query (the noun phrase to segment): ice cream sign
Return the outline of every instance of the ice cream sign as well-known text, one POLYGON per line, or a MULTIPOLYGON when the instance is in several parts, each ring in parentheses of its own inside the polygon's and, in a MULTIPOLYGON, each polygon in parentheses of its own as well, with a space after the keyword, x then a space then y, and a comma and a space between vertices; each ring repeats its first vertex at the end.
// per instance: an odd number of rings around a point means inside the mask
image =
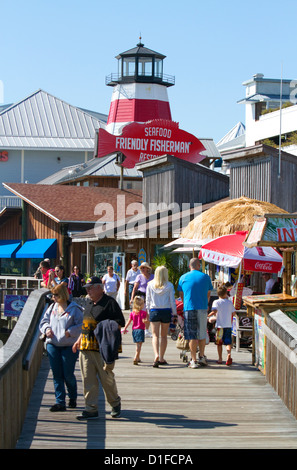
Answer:
POLYGON ((132 168, 138 163, 144 162, 165 154, 169 154, 181 159, 194 163, 198 163, 205 158, 201 153, 205 149, 202 143, 193 135, 183 130, 179 129, 179 124, 173 121, 163 120, 155 120, 144 123, 140 123, 134 122, 123 127, 121 135, 113 135, 103 129, 99 129, 98 134, 98 140, 97 157, 103 157, 111 153, 120 152, 126 157, 122 165, 127 168, 132 168))

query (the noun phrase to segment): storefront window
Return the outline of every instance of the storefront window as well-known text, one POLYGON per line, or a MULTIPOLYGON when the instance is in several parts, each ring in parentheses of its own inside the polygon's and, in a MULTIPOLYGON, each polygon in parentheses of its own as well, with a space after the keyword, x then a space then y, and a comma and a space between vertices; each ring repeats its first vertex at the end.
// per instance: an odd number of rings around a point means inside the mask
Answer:
POLYGON ((22 260, 20 259, 14 259, 10 258, 8 259, 2 258, 0 261, 0 272, 2 276, 10 275, 13 276, 20 276, 22 273, 22 260))
POLYGON ((113 254, 115 253, 119 253, 121 247, 119 246, 102 246, 100 247, 95 247, 94 258, 94 275, 98 276, 102 276, 106 274, 107 272, 107 266, 111 265, 112 267, 113 265, 113 254))

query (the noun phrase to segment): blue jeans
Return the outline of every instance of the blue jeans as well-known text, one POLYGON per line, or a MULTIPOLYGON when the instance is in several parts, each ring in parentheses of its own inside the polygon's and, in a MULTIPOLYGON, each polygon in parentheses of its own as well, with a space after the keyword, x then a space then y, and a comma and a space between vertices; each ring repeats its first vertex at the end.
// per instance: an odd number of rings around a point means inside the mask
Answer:
POLYGON ((53 378, 56 401, 57 404, 65 405, 66 396, 65 387, 65 383, 67 388, 69 399, 77 399, 77 382, 74 373, 75 365, 79 352, 73 353, 72 350, 72 346, 62 347, 58 347, 48 342, 47 346, 47 350, 51 368, 53 373, 53 378))

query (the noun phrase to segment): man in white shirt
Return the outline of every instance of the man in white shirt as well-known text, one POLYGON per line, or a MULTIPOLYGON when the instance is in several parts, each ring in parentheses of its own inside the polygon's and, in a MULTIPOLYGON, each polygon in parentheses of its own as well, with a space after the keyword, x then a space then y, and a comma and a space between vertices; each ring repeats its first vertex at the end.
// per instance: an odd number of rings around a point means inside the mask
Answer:
POLYGON ((137 260, 132 260, 131 264, 131 268, 128 271, 126 276, 124 293, 126 298, 127 290, 129 294, 129 304, 130 306, 130 301, 135 281, 136 277, 140 274, 140 271, 138 267, 138 263, 137 260))
POLYGON ((264 279, 266 283, 265 288, 265 295, 266 295, 270 294, 273 287, 275 283, 275 280, 272 278, 270 273, 263 273, 263 279, 264 279))

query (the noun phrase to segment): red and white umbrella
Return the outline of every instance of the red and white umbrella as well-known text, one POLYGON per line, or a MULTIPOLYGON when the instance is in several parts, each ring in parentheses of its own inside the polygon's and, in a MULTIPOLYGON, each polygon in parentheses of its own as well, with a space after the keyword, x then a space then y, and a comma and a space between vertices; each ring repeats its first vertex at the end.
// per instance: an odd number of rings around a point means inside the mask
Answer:
POLYGON ((211 263, 221 266, 237 268, 243 260, 242 266, 245 271, 262 272, 275 273, 279 272, 282 266, 282 257, 273 247, 258 247, 248 248, 243 246, 243 242, 245 241, 248 231, 236 232, 233 234, 219 237, 207 243, 202 246, 199 254, 199 258, 211 263))

